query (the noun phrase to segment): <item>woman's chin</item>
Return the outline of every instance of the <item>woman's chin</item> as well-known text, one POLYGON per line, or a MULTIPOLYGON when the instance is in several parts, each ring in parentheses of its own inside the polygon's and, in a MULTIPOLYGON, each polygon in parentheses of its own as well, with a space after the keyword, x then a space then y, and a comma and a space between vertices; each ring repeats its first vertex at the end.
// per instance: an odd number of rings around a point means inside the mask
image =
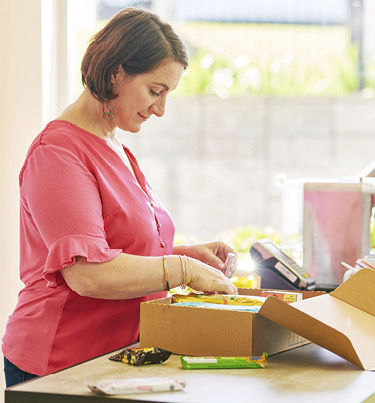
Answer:
POLYGON ((141 129, 141 125, 133 125, 130 127, 122 127, 118 126, 118 128, 126 132, 134 133, 138 133, 141 129))

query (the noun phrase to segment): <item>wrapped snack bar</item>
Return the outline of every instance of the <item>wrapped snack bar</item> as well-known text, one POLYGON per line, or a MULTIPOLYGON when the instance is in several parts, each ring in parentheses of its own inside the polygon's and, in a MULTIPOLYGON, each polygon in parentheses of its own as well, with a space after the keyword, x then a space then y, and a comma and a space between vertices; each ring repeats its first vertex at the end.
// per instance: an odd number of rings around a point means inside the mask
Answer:
POLYGON ((285 291, 275 290, 266 290, 262 291, 262 297, 274 296, 282 300, 287 303, 295 302, 303 300, 302 299, 302 293, 300 292, 285 291))
POLYGON ((174 391, 180 391, 184 389, 186 384, 183 380, 166 377, 154 377, 152 378, 133 378, 109 380, 103 380, 95 382, 89 381, 86 382, 88 387, 97 394, 104 395, 119 395, 145 393, 165 392, 174 391))
POLYGON ((230 305, 213 303, 195 302, 188 301, 185 301, 181 302, 177 302, 173 304, 176 306, 185 306, 201 308, 207 308, 224 310, 239 311, 245 311, 257 313, 260 310, 261 306, 238 305, 230 305))
POLYGON ((201 294, 192 293, 188 294, 174 294, 172 297, 172 303, 185 302, 196 302, 209 303, 229 305, 238 305, 257 306, 261 306, 266 299, 266 297, 256 296, 247 296, 243 295, 241 296, 237 295, 215 294, 201 294))
POLYGON ((183 369, 211 369, 250 368, 265 368, 267 363, 267 359, 268 357, 267 353, 263 353, 263 355, 259 357, 199 357, 181 356, 180 358, 183 369))
POLYGON ((128 348, 116 354, 109 357, 110 360, 122 362, 127 364, 139 366, 140 365, 155 364, 159 364, 165 361, 169 358, 172 353, 166 350, 159 348, 136 348, 132 349, 128 348))

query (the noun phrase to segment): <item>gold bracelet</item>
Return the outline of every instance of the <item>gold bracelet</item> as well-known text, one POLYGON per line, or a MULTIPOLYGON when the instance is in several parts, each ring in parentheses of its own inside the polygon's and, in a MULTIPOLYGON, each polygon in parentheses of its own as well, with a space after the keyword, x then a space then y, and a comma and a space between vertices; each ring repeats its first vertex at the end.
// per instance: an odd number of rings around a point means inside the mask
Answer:
POLYGON ((191 262, 189 258, 190 257, 185 256, 186 260, 185 265, 185 284, 187 284, 187 280, 186 267, 188 263, 189 265, 190 271, 191 273, 191 262))
POLYGON ((183 256, 179 255, 183 276, 182 282, 181 289, 185 289, 187 286, 186 269, 186 259, 184 265, 184 261, 183 257, 184 258, 188 259, 187 258, 186 256, 181 257, 183 256))
POLYGON ((169 280, 168 274, 167 261, 167 256, 164 255, 163 258, 163 265, 165 278, 166 288, 167 291, 170 291, 169 280))

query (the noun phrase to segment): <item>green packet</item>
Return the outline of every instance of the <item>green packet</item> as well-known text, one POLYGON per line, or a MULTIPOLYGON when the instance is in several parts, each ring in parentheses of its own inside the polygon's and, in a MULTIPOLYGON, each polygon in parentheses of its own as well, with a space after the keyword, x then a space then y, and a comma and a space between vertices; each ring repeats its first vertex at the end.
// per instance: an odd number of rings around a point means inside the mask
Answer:
POLYGON ((268 353, 263 353, 262 357, 201 357, 181 356, 180 358, 183 369, 210 369, 249 368, 265 368, 267 363, 268 353))

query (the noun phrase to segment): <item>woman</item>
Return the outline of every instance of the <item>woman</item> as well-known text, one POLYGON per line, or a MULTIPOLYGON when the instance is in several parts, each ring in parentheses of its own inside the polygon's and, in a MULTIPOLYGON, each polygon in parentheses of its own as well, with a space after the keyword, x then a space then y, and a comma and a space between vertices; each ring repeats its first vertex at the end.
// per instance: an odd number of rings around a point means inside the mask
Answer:
POLYGON ((137 341, 139 334, 139 311, 141 302, 166 296, 166 290, 181 285, 188 285, 199 291, 237 293, 236 289, 223 273, 226 256, 234 250, 222 242, 189 246, 173 246, 174 227, 170 216, 151 189, 131 152, 119 142, 115 135, 116 127, 135 134, 152 115, 160 117, 164 114, 167 95, 176 88, 189 60, 182 41, 170 26, 148 11, 130 8, 118 13, 92 40, 82 61, 82 80, 85 88, 80 97, 42 131, 31 145, 20 173, 21 219, 21 278, 25 285, 19 295, 18 303, 8 322, 3 342, 7 386, 29 378, 54 372, 137 341))

